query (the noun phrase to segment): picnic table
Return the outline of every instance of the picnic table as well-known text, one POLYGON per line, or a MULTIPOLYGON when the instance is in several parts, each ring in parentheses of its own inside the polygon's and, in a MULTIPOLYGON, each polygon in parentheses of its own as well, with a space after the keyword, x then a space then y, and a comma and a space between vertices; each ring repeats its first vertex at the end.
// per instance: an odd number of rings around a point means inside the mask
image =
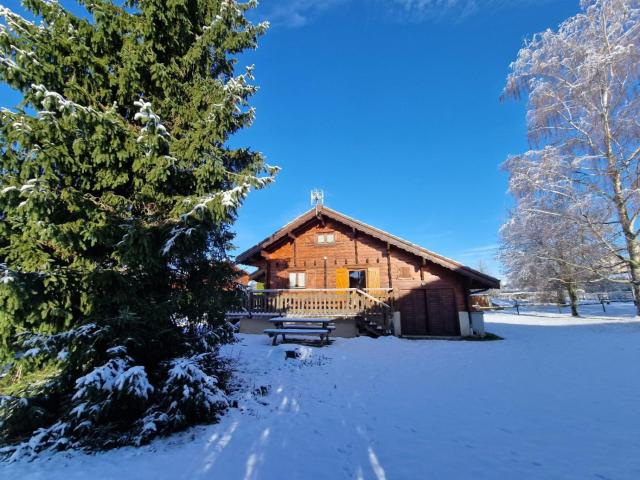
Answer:
POLYGON ((275 328, 265 329, 264 333, 273 338, 273 345, 277 344, 278 335, 282 337, 282 341, 286 340, 286 335, 309 335, 313 336, 318 335, 322 344, 324 342, 329 343, 329 334, 335 329, 335 325, 332 325, 333 319, 329 318, 303 318, 278 317, 267 320, 274 324, 275 328))

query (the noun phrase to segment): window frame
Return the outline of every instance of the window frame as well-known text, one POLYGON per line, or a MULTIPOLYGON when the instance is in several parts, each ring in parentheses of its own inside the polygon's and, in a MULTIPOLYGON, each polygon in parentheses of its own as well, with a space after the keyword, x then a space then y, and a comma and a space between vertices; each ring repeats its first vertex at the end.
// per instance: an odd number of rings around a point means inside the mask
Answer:
POLYGON ((306 271, 290 271, 288 279, 288 289, 306 289, 306 271), (292 277, 295 279, 292 286, 292 277), (302 282, 299 281, 302 280, 302 282))
POLYGON ((336 236, 334 231, 324 231, 322 232, 317 232, 315 236, 315 243, 318 245, 332 245, 336 243, 336 236), (328 240, 330 236, 331 240, 328 240))
POLYGON ((354 268, 352 269, 348 269, 348 288, 366 289, 368 285, 367 284, 367 270, 360 268, 354 268), (352 273, 357 273, 359 278, 359 279, 363 280, 364 286, 359 285, 357 286, 352 286, 352 273))

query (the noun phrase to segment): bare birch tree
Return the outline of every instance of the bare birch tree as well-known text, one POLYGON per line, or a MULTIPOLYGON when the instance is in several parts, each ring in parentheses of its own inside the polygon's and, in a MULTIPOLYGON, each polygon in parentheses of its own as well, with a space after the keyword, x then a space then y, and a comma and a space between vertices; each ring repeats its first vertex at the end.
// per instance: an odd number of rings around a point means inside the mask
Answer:
MULTIPOLYGON (((539 211, 542 207, 551 210, 549 205, 535 207, 520 201, 510 213, 510 217, 500 230, 501 243, 498 253, 498 257, 511 284, 518 288, 532 288, 538 291, 560 291, 562 299, 568 295, 572 316, 578 316, 578 289, 587 283, 599 279, 598 271, 602 269, 600 263, 607 258, 607 251, 602 246, 598 239, 593 237, 589 229, 565 216, 558 215, 550 216, 539 211)), ((561 205, 554 205, 553 210, 557 212, 562 210, 561 205)))
POLYGON ((615 264, 600 262, 612 268, 598 273, 604 278, 621 281, 620 271, 624 270, 626 281, 631 283, 636 299, 640 298, 640 248, 637 223, 640 212, 640 95, 640 6, 638 0, 582 0, 580 13, 562 23, 557 31, 548 30, 536 35, 524 45, 513 64, 503 96, 513 98, 528 95, 527 114, 528 132, 533 148, 525 153, 510 157, 505 165, 510 174, 510 190, 524 199, 525 203, 539 195, 556 196, 571 207, 561 211, 541 209, 541 213, 564 216, 585 227, 616 260, 615 264))

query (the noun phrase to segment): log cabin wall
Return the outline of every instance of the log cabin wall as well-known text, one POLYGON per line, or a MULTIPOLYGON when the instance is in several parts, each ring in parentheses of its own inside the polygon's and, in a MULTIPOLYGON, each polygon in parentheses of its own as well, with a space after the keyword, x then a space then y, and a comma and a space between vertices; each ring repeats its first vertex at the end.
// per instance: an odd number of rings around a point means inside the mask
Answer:
POLYGON ((316 221, 301 228, 270 248, 265 254, 268 258, 268 266, 263 265, 267 275, 266 288, 289 288, 289 272, 305 272, 305 288, 342 288, 337 285, 337 273, 339 269, 356 270, 376 269, 380 288, 394 288, 396 295, 402 295, 402 292, 417 288, 454 288, 458 311, 466 311, 465 292, 465 279, 458 274, 430 262, 423 263, 422 258, 418 257, 361 232, 356 232, 346 225, 326 218, 324 222, 316 221), (334 233, 334 243, 318 244, 318 234, 334 233))
POLYGON ((392 248, 391 258, 393 285, 398 298, 402 296, 402 292, 408 290, 422 287, 429 289, 452 288, 455 294, 456 304, 458 311, 467 311, 465 296, 466 292, 465 285, 465 279, 459 275, 445 268, 430 262, 423 262, 422 259, 401 250, 392 248))

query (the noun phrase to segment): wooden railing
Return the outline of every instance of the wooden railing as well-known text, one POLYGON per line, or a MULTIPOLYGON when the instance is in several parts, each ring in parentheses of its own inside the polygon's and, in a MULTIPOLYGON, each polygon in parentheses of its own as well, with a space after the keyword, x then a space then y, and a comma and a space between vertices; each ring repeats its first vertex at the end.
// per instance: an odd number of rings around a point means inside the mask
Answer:
POLYGON ((265 290, 250 290, 246 292, 244 308, 250 315, 254 313, 271 313, 291 316, 312 317, 335 316, 379 316, 386 329, 393 307, 394 298, 392 289, 267 289, 265 290))

